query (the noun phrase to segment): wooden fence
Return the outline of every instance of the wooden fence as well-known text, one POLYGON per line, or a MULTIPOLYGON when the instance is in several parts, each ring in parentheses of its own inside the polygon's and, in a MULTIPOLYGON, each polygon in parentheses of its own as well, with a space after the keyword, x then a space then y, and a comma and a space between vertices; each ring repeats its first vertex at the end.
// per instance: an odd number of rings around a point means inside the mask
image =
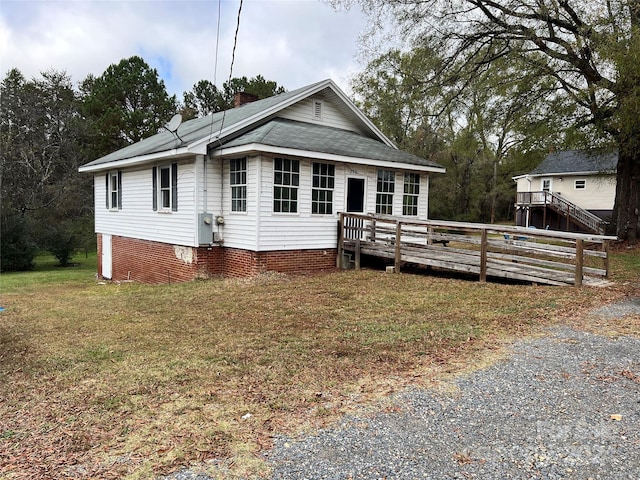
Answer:
POLYGON ((412 264, 461 272, 478 274, 481 281, 486 281, 488 277, 504 278, 542 284, 579 286, 598 284, 609 277, 609 243, 617 237, 545 230, 521 227, 442 221, 422 221, 386 216, 340 213, 338 239, 338 268, 345 268, 351 263, 360 268, 362 254, 387 259, 392 262, 396 272, 400 272, 403 265, 412 264))

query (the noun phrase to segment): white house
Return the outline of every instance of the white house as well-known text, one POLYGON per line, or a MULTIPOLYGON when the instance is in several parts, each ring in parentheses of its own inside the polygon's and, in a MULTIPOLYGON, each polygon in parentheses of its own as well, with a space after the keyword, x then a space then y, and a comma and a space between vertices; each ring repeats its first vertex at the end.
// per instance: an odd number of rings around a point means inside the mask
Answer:
POLYGON ((213 275, 246 276, 269 270, 285 272, 314 271, 336 268, 338 212, 370 212, 424 219, 428 216, 429 175, 444 172, 444 168, 434 162, 400 151, 357 108, 330 79, 302 88, 184 123, 172 120, 167 130, 84 165, 79 171, 94 174, 95 212, 95 229, 98 241, 98 272, 102 278, 157 283, 189 280, 213 275))
POLYGON ((583 231, 603 233, 604 226, 611 217, 615 199, 616 184, 617 152, 612 152, 571 150, 550 153, 541 164, 528 174, 513 177, 517 184, 516 215, 516 224, 520 226, 530 226, 560 230, 583 231))

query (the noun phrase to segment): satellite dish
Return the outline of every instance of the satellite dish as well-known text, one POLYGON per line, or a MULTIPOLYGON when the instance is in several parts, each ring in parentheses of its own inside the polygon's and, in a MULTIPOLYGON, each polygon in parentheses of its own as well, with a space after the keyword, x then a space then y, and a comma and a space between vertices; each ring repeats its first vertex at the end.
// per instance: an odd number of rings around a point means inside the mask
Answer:
POLYGON ((166 126, 167 130, 171 131, 171 132, 175 133, 181 124, 182 122, 182 117, 180 113, 174 115, 166 126))

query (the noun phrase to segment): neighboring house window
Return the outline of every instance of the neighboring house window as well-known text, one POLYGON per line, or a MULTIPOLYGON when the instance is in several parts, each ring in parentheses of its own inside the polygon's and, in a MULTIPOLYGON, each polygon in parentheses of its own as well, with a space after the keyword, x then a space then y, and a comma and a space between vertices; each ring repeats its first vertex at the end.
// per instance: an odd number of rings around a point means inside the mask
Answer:
POLYGON ((403 207, 403 215, 418 216, 418 202, 420 182, 420 174, 416 173, 404 173, 404 184, 403 207))
POLYGON ((273 211, 279 213, 296 213, 298 209, 299 165, 299 161, 290 159, 274 158, 274 192, 273 211))
POLYGON ((579 180, 575 180, 574 185, 574 187, 576 190, 581 189, 586 189, 586 181, 585 179, 581 179, 579 180))
POLYGON ((177 194, 177 162, 172 164, 153 167, 152 172, 153 196, 153 211, 178 211, 177 194))
POLYGON ((238 212, 247 212, 247 173, 246 158, 230 159, 230 174, 231 196, 231 211, 238 212))
POLYGON ((115 171, 113 172, 109 172, 106 176, 106 208, 112 210, 120 210, 122 207, 122 175, 121 171, 115 171))
POLYGON ((542 179, 542 190, 545 192, 550 192, 551 190, 551 179, 542 179))
POLYGON ((333 214, 333 191, 335 183, 335 166, 332 164, 318 163, 313 163, 312 194, 312 214, 333 214))
POLYGON ((377 179, 376 210, 376 214, 383 214, 392 215, 392 210, 395 174, 393 171, 383 170, 378 170, 377 179))

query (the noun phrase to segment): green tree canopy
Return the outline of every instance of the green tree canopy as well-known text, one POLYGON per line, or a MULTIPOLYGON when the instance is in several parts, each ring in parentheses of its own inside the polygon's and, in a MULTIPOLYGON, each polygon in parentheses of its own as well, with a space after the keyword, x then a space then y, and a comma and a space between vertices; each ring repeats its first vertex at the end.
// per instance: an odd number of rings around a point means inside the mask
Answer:
POLYGON ((281 93, 285 91, 284 87, 280 86, 274 81, 268 81, 262 75, 258 75, 250 79, 244 76, 239 78, 233 78, 229 81, 225 82, 221 90, 208 80, 202 80, 196 83, 190 91, 183 93, 183 104, 182 115, 186 119, 205 116, 209 114, 225 110, 233 107, 235 94, 241 92, 253 94, 259 99, 266 98, 281 93))
POLYGON ((111 65, 98 77, 88 76, 82 83, 80 87, 83 97, 83 114, 88 122, 91 136, 90 140, 95 158, 104 155, 157 133, 177 110, 177 101, 175 95, 171 96, 167 93, 166 88, 156 69, 151 68, 141 57, 133 56, 111 65))
POLYGON ((2 270, 29 268, 37 248, 56 250, 62 263, 68 261, 70 253, 81 243, 90 229, 82 226, 90 223, 91 179, 78 176, 77 167, 86 160, 78 146, 83 142, 83 124, 78 113, 78 96, 67 73, 50 70, 41 74, 41 78, 27 80, 16 68, 9 71, 0 86, 0 176, 2 213, 2 270))

